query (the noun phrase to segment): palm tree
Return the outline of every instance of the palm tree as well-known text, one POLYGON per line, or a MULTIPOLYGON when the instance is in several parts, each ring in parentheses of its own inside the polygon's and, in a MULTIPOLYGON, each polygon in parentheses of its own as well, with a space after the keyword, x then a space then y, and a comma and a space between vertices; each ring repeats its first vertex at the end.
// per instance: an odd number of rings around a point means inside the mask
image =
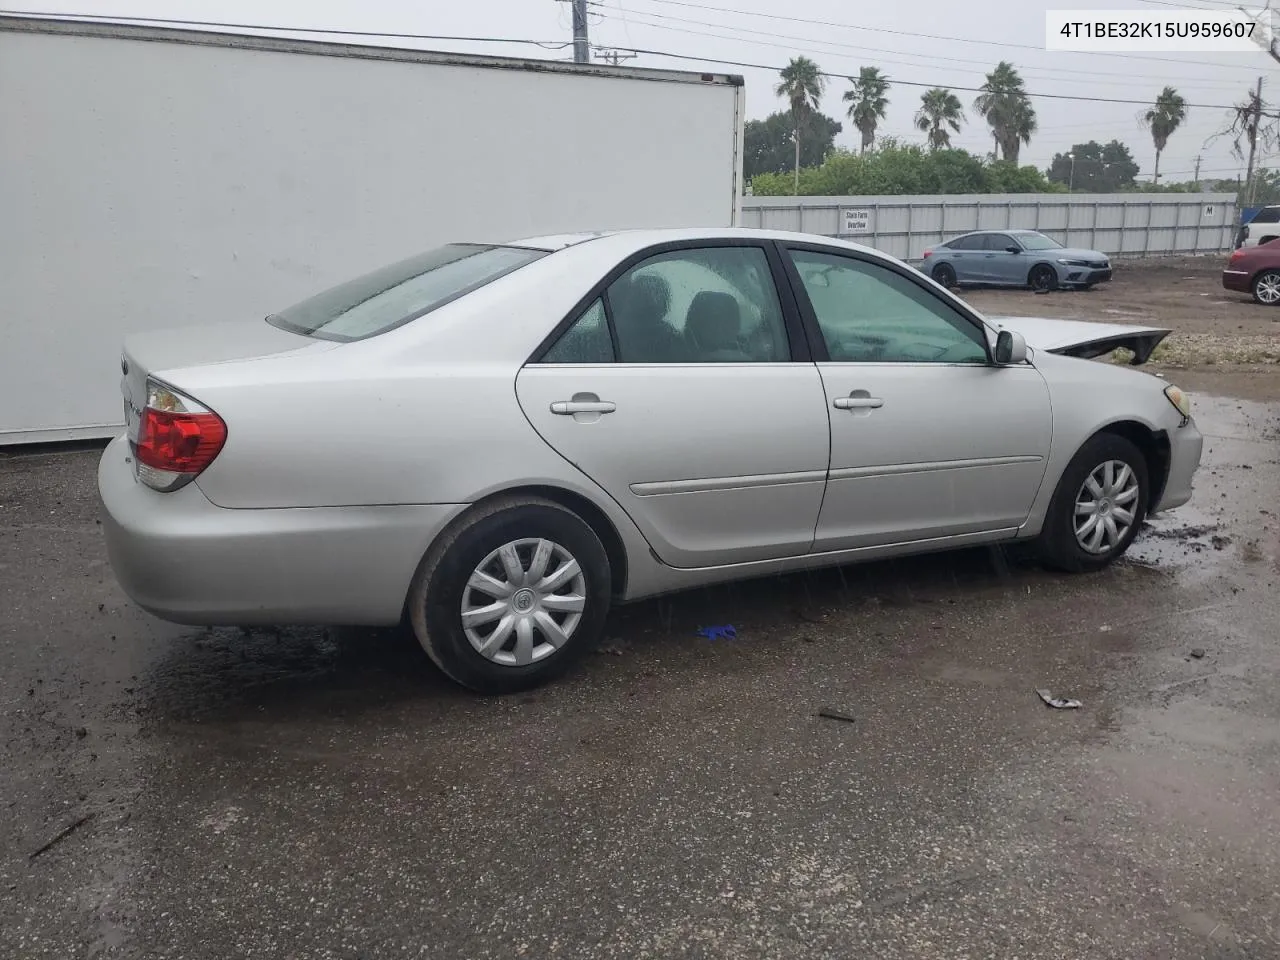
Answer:
POLYGON ((964 111, 960 100, 950 90, 943 88, 934 88, 925 92, 921 98, 921 106, 915 116, 916 127, 927 134, 927 143, 931 151, 951 147, 950 132, 959 132, 964 119, 964 111))
POLYGON ((1173 87, 1166 86, 1157 98, 1153 107, 1147 110, 1143 116, 1143 121, 1149 126, 1156 152, 1153 182, 1158 182, 1160 156, 1169 138, 1181 124, 1186 117, 1187 109, 1184 98, 1179 95, 1173 87))
POLYGON ((795 147, 795 181, 794 192, 798 194, 801 142, 801 124, 806 115, 817 110, 825 85, 826 79, 815 62, 805 57, 795 57, 780 73, 781 80, 775 88, 775 94, 788 100, 792 113, 795 147))
POLYGON ((991 128, 998 155, 1013 162, 1017 162, 1021 144, 1028 144, 1037 127, 1036 114, 1025 91, 1022 79, 1011 63, 1002 60, 993 71, 986 75, 986 81, 981 88, 982 92, 975 100, 975 108, 987 121, 991 128))
POLYGON ((844 93, 843 100, 850 104, 847 114, 861 133, 861 151, 865 152, 873 143, 878 122, 885 117, 888 101, 886 96, 889 85, 887 78, 875 67, 862 67, 857 78, 850 78, 851 89, 844 93))

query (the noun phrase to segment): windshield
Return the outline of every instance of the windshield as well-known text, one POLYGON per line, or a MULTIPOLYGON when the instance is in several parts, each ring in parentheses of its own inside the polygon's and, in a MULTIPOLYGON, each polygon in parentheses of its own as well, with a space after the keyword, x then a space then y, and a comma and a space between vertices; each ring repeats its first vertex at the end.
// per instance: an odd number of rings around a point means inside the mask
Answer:
POLYGON ((545 251, 511 247, 456 244, 448 245, 383 268, 334 287, 266 318, 268 323, 283 329, 323 339, 347 342, 378 335, 420 317, 545 255, 545 251))
POLYGON ((1048 237, 1038 233, 1020 233, 1015 235, 1017 240, 1025 250, 1032 251, 1062 248, 1062 245, 1048 237))

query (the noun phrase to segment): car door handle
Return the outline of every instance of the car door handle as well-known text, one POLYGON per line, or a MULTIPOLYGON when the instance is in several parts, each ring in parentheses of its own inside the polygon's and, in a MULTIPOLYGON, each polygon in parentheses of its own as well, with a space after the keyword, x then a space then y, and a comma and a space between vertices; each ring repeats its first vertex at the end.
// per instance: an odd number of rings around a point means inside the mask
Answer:
POLYGON ((551 413, 559 415, 571 415, 589 413, 603 414, 615 412, 616 404, 609 401, 594 400, 588 401, 584 400, 554 401, 550 406, 551 413))
POLYGON ((846 397, 838 397, 833 400, 833 406, 837 409, 847 410, 860 409, 875 409, 883 406, 883 399, 866 396, 848 396, 846 397))

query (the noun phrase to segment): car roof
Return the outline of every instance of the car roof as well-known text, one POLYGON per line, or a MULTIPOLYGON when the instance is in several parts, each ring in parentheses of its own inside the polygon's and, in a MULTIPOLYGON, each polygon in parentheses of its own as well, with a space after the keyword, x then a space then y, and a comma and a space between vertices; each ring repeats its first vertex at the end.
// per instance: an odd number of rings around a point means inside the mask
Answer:
POLYGON ((986 228, 975 230, 959 235, 963 236, 993 234, 1001 234, 1006 235, 1015 234, 1039 234, 1040 232, 1036 230, 1025 228, 986 228))
POLYGON ((653 228, 560 234, 504 241, 500 245, 545 250, 551 252, 581 245, 585 243, 606 241, 616 245, 633 247, 637 250, 663 243, 704 240, 777 240, 814 243, 860 251, 884 259, 893 259, 877 249, 834 237, 789 231, 735 227, 653 228))

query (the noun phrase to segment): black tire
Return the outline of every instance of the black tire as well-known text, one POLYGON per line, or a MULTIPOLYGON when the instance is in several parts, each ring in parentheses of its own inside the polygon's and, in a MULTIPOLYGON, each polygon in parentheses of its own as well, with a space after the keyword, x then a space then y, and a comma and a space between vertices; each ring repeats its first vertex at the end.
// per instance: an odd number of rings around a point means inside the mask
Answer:
POLYGON ((1057 272, 1050 265, 1041 263, 1035 266, 1029 271, 1027 283, 1032 290, 1039 292, 1045 292, 1056 290, 1058 286, 1057 272))
POLYGON ((931 276, 935 282, 947 289, 952 289, 956 287, 958 282, 956 273, 953 267, 946 263, 940 263, 934 267, 931 276))
MULTIPOLYGON (((481 508, 432 546, 414 578, 408 601, 410 622, 424 651, 447 676, 464 687, 485 694, 504 694, 530 689, 562 675, 599 641, 610 605, 611 575, 608 554, 592 527, 560 504, 534 497, 503 497, 481 508), (481 653, 468 638, 461 618, 464 598, 473 603, 486 594, 471 590, 467 581, 491 552, 520 540, 546 540, 565 552, 577 563, 585 584, 585 603, 577 623, 562 646, 525 665, 503 664, 481 653)), ((504 645, 510 648, 495 655, 505 657, 514 656, 515 632, 504 645)), ((532 555, 533 547, 526 544, 518 549, 522 565, 532 555)), ((545 645, 545 636, 534 632, 535 651, 545 645)), ((477 633, 489 626, 485 624, 473 630, 477 633)))
POLYGON ((1258 303, 1272 307, 1280 305, 1280 271, 1272 270, 1264 270, 1254 280, 1251 286, 1252 298, 1258 303))
POLYGON ((1069 572, 1095 571, 1104 568, 1126 551, 1143 523, 1149 504, 1150 484, 1147 463, 1141 451, 1130 441, 1116 434, 1100 433, 1088 440, 1074 456, 1063 473, 1055 490, 1037 545, 1040 558, 1046 566, 1069 572), (1084 493, 1085 482, 1094 472, 1110 461, 1118 461, 1130 467, 1137 480, 1138 491, 1131 522, 1114 545, 1102 552, 1089 552, 1078 541, 1075 528, 1077 497, 1084 493))

